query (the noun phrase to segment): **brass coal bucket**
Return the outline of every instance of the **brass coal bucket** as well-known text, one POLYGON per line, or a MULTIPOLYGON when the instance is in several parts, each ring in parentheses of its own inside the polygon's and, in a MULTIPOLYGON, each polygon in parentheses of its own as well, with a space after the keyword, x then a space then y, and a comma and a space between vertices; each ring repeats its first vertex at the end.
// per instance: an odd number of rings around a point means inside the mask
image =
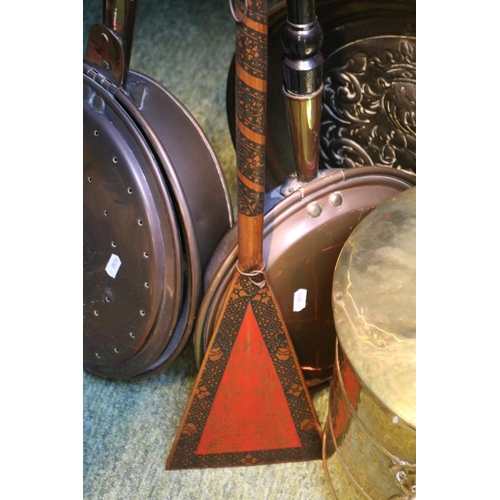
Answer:
POLYGON ((336 346, 335 373, 331 382, 328 415, 326 420, 323 444, 323 462, 328 482, 334 498, 341 500, 364 499, 383 500, 416 499, 416 186, 397 195, 375 209, 357 226, 344 245, 335 269, 332 288, 332 302, 337 335, 336 346))

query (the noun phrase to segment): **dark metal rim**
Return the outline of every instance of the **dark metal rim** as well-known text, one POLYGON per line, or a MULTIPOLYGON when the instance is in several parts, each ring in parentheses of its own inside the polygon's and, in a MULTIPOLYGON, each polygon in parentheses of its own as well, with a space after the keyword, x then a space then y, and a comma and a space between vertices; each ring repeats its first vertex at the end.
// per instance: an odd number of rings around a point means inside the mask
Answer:
MULTIPOLYGON (((189 211, 189 205, 174 167, 164 147, 156 133, 128 97, 122 90, 118 90, 116 96, 118 101, 132 118, 142 132, 145 138, 155 152, 162 170, 164 178, 173 195, 179 218, 179 225, 181 230, 185 253, 189 269, 187 274, 186 295, 187 310, 185 314, 186 321, 183 326, 180 343, 182 347, 190 335, 194 321, 194 317, 200 301, 202 292, 202 272, 198 244, 195 237, 194 224, 189 211)), ((172 354, 178 354, 179 349, 175 349, 172 354)))
POLYGON ((129 87, 126 92, 121 89, 115 96, 125 106, 141 128, 145 124, 149 124, 149 130, 144 129, 144 134, 156 150, 163 149, 169 161, 163 166, 167 183, 171 188, 178 205, 179 213, 181 218, 189 217, 192 221, 192 238, 196 240, 203 272, 210 254, 227 228, 234 224, 231 199, 223 170, 205 134, 195 119, 179 100, 158 82, 139 72, 129 71, 129 87), (144 87, 144 100, 134 92, 134 86, 144 87), (158 114, 158 109, 168 110, 166 117, 158 114), (196 163, 192 164, 195 157, 196 163))
MULTIPOLYGON (((180 314, 182 283, 182 256, 180 238, 177 234, 176 239, 175 254, 173 260, 177 265, 169 271, 175 278, 173 287, 175 295, 172 301, 176 308, 170 322, 163 321, 167 298, 164 292, 162 302, 156 315, 156 319, 146 340, 139 350, 130 358, 117 364, 100 366, 85 362, 84 368, 94 374, 107 377, 127 378, 147 368, 156 358, 169 342, 180 314)), ((132 134, 135 140, 148 160, 150 172, 154 176, 156 187, 165 206, 160 209, 170 220, 170 230, 177 232, 176 219, 172 217, 173 213, 172 202, 164 181, 160 173, 155 157, 134 124, 109 92, 105 91, 102 87, 84 73, 84 82, 95 90, 121 119, 122 122, 132 134)))

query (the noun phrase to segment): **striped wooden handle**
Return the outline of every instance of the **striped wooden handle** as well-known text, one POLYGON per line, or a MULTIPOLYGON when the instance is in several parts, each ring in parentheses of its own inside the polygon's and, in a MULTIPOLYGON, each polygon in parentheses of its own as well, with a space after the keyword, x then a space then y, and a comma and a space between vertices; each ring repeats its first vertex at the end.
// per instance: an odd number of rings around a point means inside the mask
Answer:
MULTIPOLYGON (((236 24, 236 50, 235 57, 236 79, 236 142, 237 175, 238 235, 238 258, 240 271, 246 272, 262 266, 263 219, 264 213, 264 178, 266 138, 267 78, 268 27, 267 22, 267 0, 248 0, 248 9, 242 22, 236 24)), ((243 0, 236 6, 238 18, 243 17, 244 11, 243 0)))

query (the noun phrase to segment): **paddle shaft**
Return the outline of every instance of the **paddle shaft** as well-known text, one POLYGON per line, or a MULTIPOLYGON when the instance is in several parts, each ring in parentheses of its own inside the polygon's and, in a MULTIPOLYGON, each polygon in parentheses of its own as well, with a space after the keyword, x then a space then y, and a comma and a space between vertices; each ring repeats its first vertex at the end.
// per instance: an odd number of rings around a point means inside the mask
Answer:
POLYGON ((267 57, 267 0, 246 0, 246 6, 238 5, 232 11, 234 17, 239 19, 236 26, 236 129, 238 228, 238 272, 234 272, 206 353, 178 433, 166 465, 166 469, 249 466, 321 458, 321 429, 285 324, 269 284, 263 265, 264 168, 266 125, 267 57), (263 279, 255 282, 248 273, 257 268, 263 279))
MULTIPOLYGON (((268 27, 267 22, 267 0, 247 0, 248 6, 244 20, 236 24, 236 50, 235 57, 236 79, 235 87, 236 91, 236 139, 235 144, 237 163, 238 246, 238 264, 240 271, 245 272, 261 268, 263 261, 263 252, 264 178, 266 143, 267 74, 268 27)), ((242 2, 236 6, 236 13, 240 19, 244 13, 242 2)))

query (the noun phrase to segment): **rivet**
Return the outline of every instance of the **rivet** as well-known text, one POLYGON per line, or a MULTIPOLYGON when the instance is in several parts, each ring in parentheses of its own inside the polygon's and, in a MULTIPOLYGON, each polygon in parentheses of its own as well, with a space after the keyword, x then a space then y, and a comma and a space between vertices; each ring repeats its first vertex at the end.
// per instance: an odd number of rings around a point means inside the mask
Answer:
POLYGON ((104 33, 101 33, 101 37, 103 40, 103 41, 107 43, 109 40, 108 36, 104 33))
POLYGON ((105 102, 104 101, 100 96, 96 95, 93 100, 93 108, 97 111, 101 111, 103 110, 105 106, 105 102))
POLYGON ((339 192, 335 192, 335 193, 330 194, 329 198, 329 202, 333 207, 337 207, 342 205, 343 201, 343 197, 342 196, 339 192))
POLYGON ((92 97, 93 91, 88 85, 84 84, 83 87, 83 99, 88 100, 92 97))
POLYGON ((316 202, 313 202, 308 205, 307 206, 307 212, 311 218, 316 218, 320 216, 322 212, 322 208, 320 204, 316 202))

